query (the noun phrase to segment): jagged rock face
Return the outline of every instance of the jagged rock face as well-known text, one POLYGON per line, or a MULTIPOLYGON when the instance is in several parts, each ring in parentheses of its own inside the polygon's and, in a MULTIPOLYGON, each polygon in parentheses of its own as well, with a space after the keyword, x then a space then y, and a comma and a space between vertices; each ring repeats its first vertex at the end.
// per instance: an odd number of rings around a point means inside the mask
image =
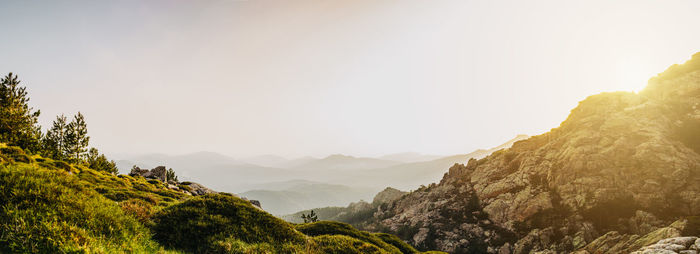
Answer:
POLYGON ((491 246, 500 246, 512 239, 513 235, 496 226, 489 220, 487 215, 482 210, 476 192, 468 182, 459 181, 452 184, 443 184, 418 190, 404 196, 388 205, 384 210, 381 206, 374 216, 380 220, 380 224, 372 229, 395 232, 401 237, 408 240, 415 246, 422 249, 438 249, 453 253, 465 253, 470 252, 483 253, 491 246))
POLYGON ((643 235, 669 224, 680 217, 700 214, 700 80, 700 54, 696 54, 687 64, 674 67, 652 79, 646 89, 639 94, 625 92, 607 93, 591 96, 580 103, 560 126, 552 131, 514 144, 510 149, 500 150, 481 160, 470 160, 467 165, 454 165, 438 185, 410 193, 374 214, 378 223, 368 223, 367 227, 393 231, 418 247, 433 247, 450 252, 501 252, 524 253, 542 250, 569 252, 583 247, 609 230, 625 234, 643 235), (407 235, 399 233, 402 224, 421 226, 407 235), (475 250, 475 236, 482 237, 483 243, 475 250), (504 246, 504 240, 510 243, 504 246))
POLYGON ((407 193, 408 192, 401 191, 397 189, 389 187, 388 187, 374 196, 372 204, 379 205, 379 204, 388 203, 393 201, 399 198, 407 193))

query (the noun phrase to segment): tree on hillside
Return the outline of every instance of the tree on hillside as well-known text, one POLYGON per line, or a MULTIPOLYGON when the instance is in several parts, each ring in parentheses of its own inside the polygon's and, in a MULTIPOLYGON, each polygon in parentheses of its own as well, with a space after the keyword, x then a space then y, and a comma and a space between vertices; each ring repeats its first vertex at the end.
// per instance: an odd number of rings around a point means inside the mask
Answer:
POLYGON ((73 162, 78 162, 85 159, 90 137, 87 134, 87 126, 83 115, 79 111, 78 113, 71 122, 67 125, 66 145, 67 149, 67 159, 73 162))
POLYGON ((178 179, 173 169, 171 168, 170 167, 166 173, 166 181, 173 181, 178 182, 178 179))
POLYGON ((100 171, 105 171, 114 174, 118 173, 118 169, 114 161, 109 161, 104 154, 99 154, 98 149, 92 147, 87 154, 87 163, 89 168, 94 169, 100 171))
POLYGON ((68 150, 67 143, 66 145, 68 128, 67 118, 62 114, 56 118, 53 122, 52 128, 48 130, 42 141, 43 149, 44 156, 50 157, 59 160, 65 160, 67 156, 68 150))
POLYGON ((317 222, 318 220, 316 213, 312 210, 311 210, 309 214, 303 214, 302 212, 302 216, 301 216, 304 221, 304 223, 308 223, 317 222))
POLYGON ((28 104, 29 98, 27 94, 26 87, 21 87, 17 76, 10 73, 0 80, 0 142, 4 142, 8 144, 17 146, 34 151, 39 150, 40 146, 41 131, 37 121, 40 114, 39 110, 34 111, 28 104))

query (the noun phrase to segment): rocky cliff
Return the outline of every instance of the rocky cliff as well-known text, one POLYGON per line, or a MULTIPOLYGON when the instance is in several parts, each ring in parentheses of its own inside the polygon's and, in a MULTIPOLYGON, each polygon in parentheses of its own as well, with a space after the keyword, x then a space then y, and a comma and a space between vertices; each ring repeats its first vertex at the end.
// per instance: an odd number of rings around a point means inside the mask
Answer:
POLYGON ((420 249, 434 248, 453 253, 526 253, 536 251, 570 252, 580 250, 598 238, 612 231, 625 236, 642 236, 669 225, 677 220, 700 213, 700 52, 683 65, 675 65, 650 80, 648 86, 640 93, 623 92, 605 93, 591 96, 581 102, 561 125, 547 133, 517 142, 511 148, 498 151, 483 159, 470 161, 465 165, 455 164, 438 184, 416 190, 385 206, 381 206, 363 225, 366 229, 394 232, 420 249))

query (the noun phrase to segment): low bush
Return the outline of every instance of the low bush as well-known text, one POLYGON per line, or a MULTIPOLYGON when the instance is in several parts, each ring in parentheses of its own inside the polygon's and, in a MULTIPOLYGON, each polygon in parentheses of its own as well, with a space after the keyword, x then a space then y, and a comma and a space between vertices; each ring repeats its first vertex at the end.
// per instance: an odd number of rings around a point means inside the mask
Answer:
POLYGON ((248 202, 233 196, 217 194, 211 194, 192 198, 164 209, 157 213, 153 218, 153 224, 154 239, 166 246, 197 253, 215 252, 214 246, 220 246, 224 243, 233 243, 231 239, 250 244, 256 244, 267 243, 279 245, 283 243, 305 243, 305 236, 297 231, 289 224, 269 214, 254 207, 248 202))
POLYGON ((310 236, 333 235, 344 235, 366 242, 373 244, 390 253, 402 253, 398 248, 381 240, 380 238, 367 232, 361 231, 354 228, 350 225, 345 223, 329 221, 319 221, 319 222, 300 224, 296 226, 296 229, 305 234, 310 236))
POLYGON ((388 253, 387 251, 373 244, 345 235, 321 235, 313 238, 314 244, 311 253, 323 253, 346 254, 356 254, 360 253, 367 254, 371 254, 375 253, 379 254, 388 253))
POLYGON ((375 233, 373 235, 379 238, 383 241, 394 246, 399 249, 402 253, 406 254, 411 253, 419 253, 419 251, 396 236, 391 234, 383 233, 375 233))

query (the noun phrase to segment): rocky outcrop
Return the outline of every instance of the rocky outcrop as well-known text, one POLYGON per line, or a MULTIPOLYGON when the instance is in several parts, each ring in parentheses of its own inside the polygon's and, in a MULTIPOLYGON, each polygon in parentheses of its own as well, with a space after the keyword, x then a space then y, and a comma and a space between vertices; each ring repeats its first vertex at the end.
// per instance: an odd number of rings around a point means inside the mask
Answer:
POLYGON ((367 229, 393 232, 421 249, 432 248, 454 253, 526 253, 542 251, 565 253, 580 250, 596 241, 601 246, 613 246, 618 242, 635 241, 634 236, 642 236, 663 228, 678 219, 700 214, 700 54, 696 54, 688 63, 674 67, 652 79, 646 89, 638 94, 626 92, 605 93, 588 97, 577 106, 560 126, 547 133, 517 142, 511 148, 497 151, 485 158, 453 166, 438 184, 414 191, 379 209, 363 226, 367 229))
MULTIPOLYGON (((128 175, 131 176, 140 176, 149 179, 154 179, 159 180, 167 184, 167 188, 172 190, 179 191, 186 194, 194 196, 198 196, 202 195, 218 193, 218 192, 210 189, 198 183, 188 181, 180 183, 173 181, 167 181, 167 171, 165 166, 159 166, 150 170, 146 169, 141 169, 135 166, 128 175)), ((257 200, 249 200, 245 198, 241 198, 251 203, 255 207, 262 209, 261 203, 257 200)), ((238 195, 230 194, 235 196, 240 198, 238 195)))
POLYGON ((217 192, 212 190, 200 184, 192 182, 182 182, 179 187, 187 191, 193 195, 194 196, 203 195, 213 193, 219 193, 217 192))
POLYGON ((401 191, 397 189, 389 187, 387 187, 382 191, 376 194, 372 202, 373 205, 378 205, 391 202, 399 198, 407 193, 408 192, 401 191))
POLYGON ((633 254, 661 253, 676 254, 696 254, 700 252, 700 238, 696 237, 674 237, 660 240, 656 243, 652 245, 646 246, 637 251, 631 253, 633 254))
POLYGON ((627 234, 622 234, 616 231, 609 232, 599 237, 577 251, 576 254, 591 254, 595 253, 604 254, 629 253, 638 250, 644 246, 652 246, 650 249, 658 248, 652 244, 665 243, 664 239, 682 239, 684 236, 698 234, 700 229, 697 227, 699 221, 697 217, 691 217, 687 219, 682 219, 675 222, 668 226, 654 230, 645 235, 627 234))
POLYGON ((151 170, 147 169, 142 169, 138 167, 135 166, 128 175, 133 176, 141 176, 145 178, 154 179, 161 180, 159 181, 166 182, 167 180, 167 171, 165 166, 159 166, 152 169, 151 170))
POLYGON ((262 207, 260 201, 256 200, 249 200, 250 203, 254 206, 258 208, 262 209, 262 207))

